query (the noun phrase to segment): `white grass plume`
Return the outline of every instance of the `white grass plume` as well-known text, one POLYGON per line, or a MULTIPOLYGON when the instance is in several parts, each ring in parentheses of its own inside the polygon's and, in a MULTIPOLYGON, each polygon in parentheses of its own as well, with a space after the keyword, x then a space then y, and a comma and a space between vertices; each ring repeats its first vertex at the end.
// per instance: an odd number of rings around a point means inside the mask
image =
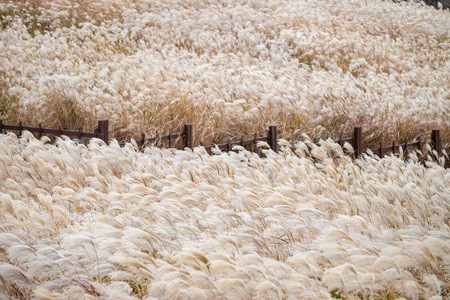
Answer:
POLYGON ((0 145, 6 149, 1 162, 9 173, 0 183, 0 207, 2 212, 0 230, 0 254, 11 262, 5 269, 11 278, 20 277, 26 289, 50 298, 39 286, 47 290, 55 299, 61 295, 78 295, 80 286, 85 296, 98 294, 131 297, 151 296, 162 298, 186 294, 187 289, 197 296, 212 295, 219 297, 237 295, 282 298, 301 291, 302 295, 322 297, 337 288, 344 297, 352 297, 361 293, 368 297, 376 297, 387 289, 399 297, 434 296, 443 291, 447 283, 446 277, 450 271, 447 218, 450 177, 447 170, 435 163, 426 167, 411 160, 406 163, 394 157, 379 159, 368 157, 357 161, 356 166, 351 159, 332 159, 336 151, 330 141, 323 150, 313 149, 315 157, 269 152, 267 158, 249 156, 247 161, 235 154, 207 155, 203 153, 179 152, 169 153, 151 148, 144 153, 103 145, 82 148, 74 147, 71 141, 60 140, 57 146, 30 139, 19 143, 11 136, 0 135, 0 145), (40 157, 41 169, 27 161, 36 157, 40 157), (51 177, 52 171, 61 174, 60 178, 51 177))

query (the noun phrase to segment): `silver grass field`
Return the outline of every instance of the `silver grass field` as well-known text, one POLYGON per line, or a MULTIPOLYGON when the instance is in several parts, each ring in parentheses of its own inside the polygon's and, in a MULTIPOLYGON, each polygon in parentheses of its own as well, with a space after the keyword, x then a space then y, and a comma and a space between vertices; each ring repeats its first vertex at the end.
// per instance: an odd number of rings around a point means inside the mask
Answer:
MULTIPOLYGON (((45 138, 39 141, 26 131, 20 139, 13 134, 0 135, 0 287, 4 295, 42 299, 132 299, 313 299, 333 297, 375 299, 432 299, 448 297, 450 266, 449 220, 450 202, 450 172, 439 164, 430 160, 423 165, 418 163, 414 153, 406 161, 392 156, 382 158, 366 156, 355 163, 343 153, 339 145, 324 141, 321 147, 313 146, 312 151, 298 150, 296 154, 286 147, 279 153, 264 149, 266 159, 237 146, 234 152, 209 155, 201 148, 188 151, 148 148, 142 154, 131 142, 122 149, 115 140, 108 146, 101 140, 92 140, 88 147, 61 138, 53 145, 45 138)), ((308 149, 301 141, 297 148, 308 149)))
POLYGON ((35 127, 41 121, 44 127, 58 127, 92 129, 100 118, 110 119, 111 135, 123 139, 132 134, 136 140, 142 133, 167 132, 171 126, 177 133, 185 123, 196 127, 195 143, 211 144, 215 138, 219 140, 257 132, 262 135, 269 123, 278 125, 281 133, 295 142, 304 133, 318 137, 349 135, 354 126, 362 126, 366 137, 377 146, 379 141, 390 144, 393 139, 412 140, 434 128, 442 129, 443 144, 450 143, 450 11, 436 9, 416 2, 371 0, 226 0, 0 0, 0 115, 6 123, 16 123, 20 120, 35 127))
POLYGON ((259 143, 263 158, 236 145, 232 151, 207 153, 203 147, 181 150, 147 147, 142 153, 133 139, 122 148, 114 138, 109 145, 95 138, 87 145, 78 145, 65 136, 53 142, 47 136, 38 139, 25 130, 22 135, 0 132, 0 299, 424 299, 450 299, 450 170, 444 168, 450 142, 450 12, 412 1, 350 0, 279 1, 137 0, 0 0, 0 119, 7 123, 37 126, 92 129, 101 117, 110 119, 111 135, 121 141, 130 135, 180 129, 186 122, 195 125, 194 144, 263 132, 270 123, 280 127, 279 153, 268 150, 267 143, 259 143), (442 154, 425 147, 422 152, 405 152, 380 158, 370 153, 356 160, 345 154, 354 150, 348 143, 343 148, 324 137, 350 133, 354 125, 362 125, 367 144, 421 136, 424 142, 431 128, 441 128, 442 154), (307 136, 313 134, 322 140, 319 148, 307 136))

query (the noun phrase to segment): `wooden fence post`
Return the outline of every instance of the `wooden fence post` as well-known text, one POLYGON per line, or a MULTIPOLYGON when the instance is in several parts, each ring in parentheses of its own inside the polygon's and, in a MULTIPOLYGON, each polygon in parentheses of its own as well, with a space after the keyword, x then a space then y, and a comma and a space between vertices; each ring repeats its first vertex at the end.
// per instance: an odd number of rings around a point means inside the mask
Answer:
POLYGON ((362 153, 362 127, 358 126, 359 127, 354 127, 353 138, 353 146, 355 153, 355 158, 358 158, 362 153))
POLYGON ((192 142, 193 138, 192 129, 192 124, 186 124, 184 125, 183 136, 183 144, 184 148, 187 148, 192 149, 192 142))
POLYGON ((432 149, 436 151, 438 154, 439 156, 440 150, 440 130, 438 129, 434 129, 432 130, 431 139, 432 145, 432 149))
POLYGON ((107 144, 109 144, 109 120, 107 119, 103 119, 98 121, 98 130, 100 135, 101 133, 101 139, 107 144))
POLYGON ((269 126, 268 137, 268 143, 271 148, 274 152, 277 152, 277 126, 269 126))

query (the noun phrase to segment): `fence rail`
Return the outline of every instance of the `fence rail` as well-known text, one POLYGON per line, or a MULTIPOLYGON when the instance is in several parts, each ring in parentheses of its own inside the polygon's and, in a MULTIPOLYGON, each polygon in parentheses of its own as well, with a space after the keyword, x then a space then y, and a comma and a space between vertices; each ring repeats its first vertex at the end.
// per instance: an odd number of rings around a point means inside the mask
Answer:
POLYGON ((240 146, 244 147, 252 145, 253 147, 253 151, 257 153, 257 149, 256 147, 257 143, 261 141, 266 142, 268 141, 268 136, 262 137, 258 137, 256 133, 255 132, 254 137, 255 138, 249 139, 245 139, 243 134, 242 136, 241 134, 241 139, 238 141, 231 141, 230 137, 228 137, 228 139, 227 143, 217 144, 212 145, 208 146, 204 146, 202 141, 200 145, 204 147, 207 152, 212 152, 212 149, 215 149, 231 151, 233 147, 237 145, 240 146))
POLYGON ((31 132, 38 133, 38 137, 41 138, 43 134, 51 134, 56 136, 60 136, 64 135, 72 137, 77 137, 78 139, 85 138, 99 138, 108 143, 109 137, 109 120, 105 119, 98 121, 98 127, 92 132, 87 132, 83 131, 79 127, 78 131, 62 129, 60 125, 58 129, 43 128, 40 122, 38 127, 27 126, 23 126, 20 120, 18 125, 3 124, 2 120, 0 118, 0 133, 3 133, 3 130, 10 130, 19 131, 20 136, 24 130, 31 132))
MULTIPOLYGON (((64 135, 79 138, 101 138, 105 143, 109 144, 109 119, 103 119, 98 121, 98 125, 93 132, 82 131, 80 127, 77 131, 72 130, 62 129, 60 125, 58 129, 43 128, 40 122, 39 127, 24 126, 20 120, 19 125, 4 124, 0 118, 0 134, 5 130, 10 130, 19 131, 20 135, 25 130, 38 134, 39 139, 44 134, 49 134, 57 136, 64 135)), ((407 140, 402 144, 396 144, 395 139, 391 145, 385 147, 380 143, 380 147, 363 150, 362 127, 354 127, 353 133, 351 137, 343 138, 341 133, 339 139, 333 141, 342 147, 347 142, 351 144, 354 150, 355 157, 360 157, 363 153, 367 154, 369 150, 374 154, 382 157, 388 153, 399 153, 400 147, 406 152, 412 149, 420 149, 422 145, 420 140, 410 142, 407 140)), ((278 151, 277 126, 273 125, 268 127, 267 136, 259 137, 255 132, 253 138, 247 140, 242 134, 240 140, 232 141, 229 136, 226 143, 204 146, 202 142, 200 144, 206 151, 211 152, 215 148, 222 150, 232 151, 233 146, 237 145, 245 147, 252 146, 252 151, 257 152, 257 143, 262 141, 267 143, 273 151, 278 151)), ((135 141, 139 147, 143 148, 147 145, 153 144, 158 147, 163 142, 168 141, 169 148, 173 148, 175 140, 182 139, 182 148, 193 148, 193 128, 192 124, 185 124, 182 132, 173 133, 171 128, 169 134, 160 136, 157 130, 155 137, 147 137, 147 133, 142 133, 142 138, 135 141)), ((440 140, 440 129, 433 129, 431 133, 431 148, 439 154, 441 149, 440 140)), ((119 144, 123 146, 127 143, 123 142, 119 144)), ((314 142, 317 146, 316 138, 314 142)))
MULTIPOLYGON (((140 140, 136 140, 136 144, 141 147, 145 146, 147 144, 145 143, 152 144, 157 144, 154 146, 158 146, 161 142, 169 141, 169 148, 172 148, 173 146, 174 141, 184 136, 184 132, 176 133, 172 133, 172 128, 171 128, 169 133, 170 134, 161 136, 159 135, 159 131, 156 132, 156 136, 154 137, 147 138, 146 134, 142 132, 142 137, 140 140)), ((125 146, 126 142, 122 142, 118 144, 122 147, 125 146)))
MULTIPOLYGON (((403 144, 395 144, 394 140, 392 146, 387 146, 383 147, 381 143, 380 146, 381 147, 370 149, 371 152, 381 157, 383 157, 385 153, 387 153, 391 152, 395 154, 395 153, 400 151, 400 147, 406 151, 407 151, 412 148, 420 149, 420 143, 419 141, 413 142, 410 143, 406 142, 403 144)), ((367 150, 364 152, 367 153, 367 150)))

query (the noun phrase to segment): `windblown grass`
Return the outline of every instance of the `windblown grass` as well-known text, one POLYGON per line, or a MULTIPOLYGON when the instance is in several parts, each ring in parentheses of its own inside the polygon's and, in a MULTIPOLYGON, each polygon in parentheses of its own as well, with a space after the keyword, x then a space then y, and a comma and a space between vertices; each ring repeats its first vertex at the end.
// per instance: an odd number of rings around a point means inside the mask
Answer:
POLYGON ((177 131, 186 123, 194 123, 196 144, 201 140, 211 143, 215 138, 222 142, 227 136, 239 137, 241 133, 263 133, 269 124, 278 124, 283 135, 294 140, 302 133, 314 134, 318 137, 348 135, 356 124, 363 126, 366 138, 376 144, 381 140, 388 144, 395 138, 413 139, 435 128, 442 128, 443 145, 450 143, 450 108, 449 103, 450 83, 450 12, 436 9, 412 1, 399 3, 377 0, 355 1, 231 1, 225 2, 203 1, 60 0, 24 1, 0 0, 0 59, 1 117, 6 121, 15 122, 20 119, 31 125, 43 122, 44 126, 59 125, 91 129, 99 118, 110 118, 113 136, 124 138, 132 134, 137 138, 142 132, 168 131, 171 126, 177 131))
POLYGON ((368 156, 354 163, 336 144, 325 141, 320 149, 307 141, 299 143, 296 155, 285 147, 279 155, 268 150, 264 159, 237 147, 235 152, 208 155, 203 148, 196 148, 193 152, 147 148, 143 154, 131 143, 120 149, 116 141, 107 146, 100 140, 93 140, 89 146, 75 145, 71 140, 60 140, 54 145, 36 139, 26 131, 20 139, 13 134, 0 135, 0 291, 7 296, 44 299, 86 297, 125 299, 137 298, 180 299, 286 299, 293 295, 302 299, 345 298, 379 299, 448 297, 450 268, 450 172, 438 163, 427 161, 425 165, 418 163, 414 153, 407 162, 392 156, 381 159, 368 156), (309 151, 305 144, 314 147, 309 151))

